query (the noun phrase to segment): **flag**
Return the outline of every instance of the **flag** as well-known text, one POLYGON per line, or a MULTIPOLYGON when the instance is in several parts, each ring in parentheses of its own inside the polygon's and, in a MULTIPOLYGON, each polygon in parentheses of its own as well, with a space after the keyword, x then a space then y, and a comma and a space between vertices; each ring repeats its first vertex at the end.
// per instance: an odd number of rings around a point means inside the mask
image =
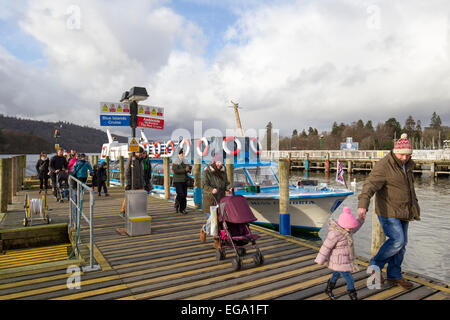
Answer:
POLYGON ((337 161, 337 168, 336 181, 340 183, 345 185, 347 188, 344 176, 344 171, 339 161, 337 161))

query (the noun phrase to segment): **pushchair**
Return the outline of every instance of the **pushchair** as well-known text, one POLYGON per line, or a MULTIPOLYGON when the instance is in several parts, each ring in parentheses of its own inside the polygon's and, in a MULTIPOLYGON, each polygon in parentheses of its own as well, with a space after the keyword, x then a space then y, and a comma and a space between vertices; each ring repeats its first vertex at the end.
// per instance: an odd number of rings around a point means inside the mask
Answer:
POLYGON ((59 172, 58 173, 56 178, 57 188, 56 187, 57 191, 56 199, 57 197, 57 202, 64 202, 64 198, 69 199, 69 190, 68 177, 68 173, 63 170, 59 172))
POLYGON ((256 244, 256 240, 261 236, 252 234, 249 227, 249 223, 257 220, 248 204, 246 198, 240 195, 230 195, 222 198, 217 211, 218 217, 218 234, 220 247, 216 252, 216 260, 224 260, 226 256, 226 249, 231 249, 235 251, 236 256, 232 261, 234 271, 241 270, 243 258, 247 253, 247 249, 257 249, 253 255, 253 260, 257 266, 264 263, 264 259, 260 250, 256 244))

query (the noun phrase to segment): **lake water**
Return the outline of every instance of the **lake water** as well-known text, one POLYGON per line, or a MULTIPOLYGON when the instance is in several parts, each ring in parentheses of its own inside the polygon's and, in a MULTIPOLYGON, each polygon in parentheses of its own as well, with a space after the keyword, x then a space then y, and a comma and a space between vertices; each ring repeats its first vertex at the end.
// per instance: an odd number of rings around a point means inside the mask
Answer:
MULTIPOLYGON (((448 282, 450 282, 450 185, 450 177, 445 176, 435 179, 426 174, 415 176, 415 188, 421 210, 421 221, 410 222, 408 233, 408 243, 402 269, 412 271, 448 282)), ((372 205, 367 215, 365 224, 354 236, 356 254, 370 259, 372 205)), ((355 193, 347 198, 341 206, 332 215, 336 220, 344 206, 349 206, 356 217, 357 203, 357 197, 361 191, 363 183, 367 176, 363 174, 355 174, 350 177, 346 174, 347 184, 351 189, 350 182, 356 179, 355 193)), ((326 182, 336 187, 343 187, 334 180, 336 175, 330 174, 330 178, 327 182, 323 172, 310 172, 309 178, 316 179, 320 182, 326 182)), ((27 165, 26 176, 36 175, 35 165, 40 155, 27 155, 27 165)), ((293 183, 305 175, 300 171, 293 171, 291 179, 293 183)), ((319 233, 320 238, 325 239, 327 232, 327 224, 319 233)), ((0 157, 8 157, 11 155, 0 155, 0 157)))

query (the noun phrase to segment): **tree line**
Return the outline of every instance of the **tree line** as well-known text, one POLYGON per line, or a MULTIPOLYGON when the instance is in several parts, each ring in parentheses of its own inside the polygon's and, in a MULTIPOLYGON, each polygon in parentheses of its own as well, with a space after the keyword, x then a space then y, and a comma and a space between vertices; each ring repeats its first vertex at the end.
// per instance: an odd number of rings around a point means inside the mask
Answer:
MULTIPOLYGON (((440 116, 434 111, 428 127, 424 127, 420 120, 415 121, 413 117, 409 115, 403 126, 397 119, 393 117, 376 125, 370 120, 365 123, 361 119, 350 124, 340 123, 334 122, 330 132, 323 132, 319 134, 318 130, 310 126, 308 129, 304 129, 300 132, 295 128, 290 137, 280 137, 279 146, 280 150, 339 150, 341 142, 345 142, 347 137, 352 137, 354 142, 359 142, 359 150, 389 150, 393 148, 395 141, 399 139, 402 133, 407 133, 414 149, 438 149, 443 147, 443 140, 450 140, 450 128, 447 126, 443 126, 440 116)), ((268 127, 272 125, 269 121, 268 127)))

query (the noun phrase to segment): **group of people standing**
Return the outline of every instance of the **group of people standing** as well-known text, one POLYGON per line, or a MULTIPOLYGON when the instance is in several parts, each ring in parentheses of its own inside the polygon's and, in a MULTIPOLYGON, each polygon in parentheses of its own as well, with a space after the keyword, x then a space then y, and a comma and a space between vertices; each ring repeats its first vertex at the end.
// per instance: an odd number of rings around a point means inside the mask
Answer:
POLYGON ((56 155, 49 159, 46 152, 41 152, 38 160, 36 164, 36 169, 40 183, 40 193, 44 190, 48 189, 48 180, 51 179, 54 196, 57 197, 57 184, 58 176, 63 175, 63 179, 68 180, 68 174, 73 176, 83 183, 87 181, 89 174, 92 176, 92 186, 93 188, 97 187, 99 196, 101 195, 101 189, 103 189, 105 196, 109 196, 106 185, 107 178, 106 163, 102 163, 100 167, 96 164, 93 168, 84 153, 77 153, 76 150, 72 149, 69 154, 64 155, 64 150, 58 147, 56 155))

